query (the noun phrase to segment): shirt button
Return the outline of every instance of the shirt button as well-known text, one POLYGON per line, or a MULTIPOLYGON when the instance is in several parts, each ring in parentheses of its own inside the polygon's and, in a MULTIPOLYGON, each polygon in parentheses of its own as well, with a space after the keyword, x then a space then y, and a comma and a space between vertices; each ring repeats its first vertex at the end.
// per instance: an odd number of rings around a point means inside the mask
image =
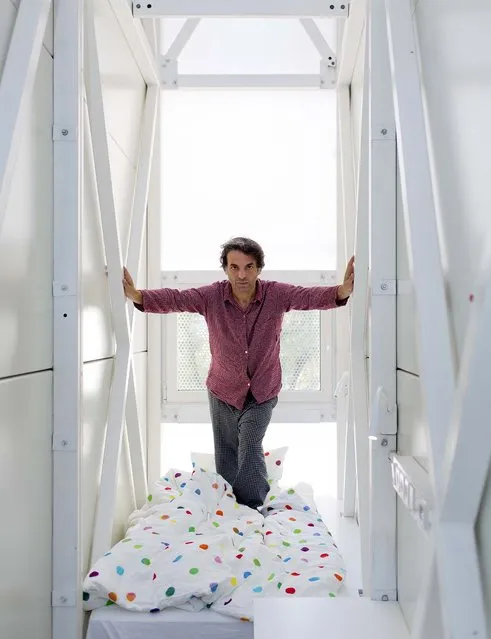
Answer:
POLYGON ((248 383, 247 386, 250 387, 250 383, 248 383))
POLYGON ((248 351, 246 349, 245 354, 248 354, 248 351))

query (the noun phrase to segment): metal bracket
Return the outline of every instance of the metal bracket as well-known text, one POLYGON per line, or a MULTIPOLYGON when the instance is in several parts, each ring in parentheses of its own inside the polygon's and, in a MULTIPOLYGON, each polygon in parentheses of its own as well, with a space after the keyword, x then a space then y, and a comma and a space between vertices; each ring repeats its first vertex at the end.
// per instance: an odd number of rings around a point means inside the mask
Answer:
POLYGON ((52 130, 52 141, 76 141, 77 139, 78 131, 75 127, 75 129, 70 129, 66 127, 53 125, 52 130))
POLYGON ((72 607, 76 606, 77 597, 78 595, 76 591, 52 591, 52 607, 72 607))
POLYGON ((378 282, 374 283, 373 289, 372 291, 372 295, 396 295, 397 291, 396 280, 388 279, 383 279, 378 282))
POLYGON ((62 435, 53 435, 52 440, 52 450, 55 451, 61 452, 63 451, 76 452, 77 448, 74 442, 71 441, 67 438, 62 435))
POLYGON ((385 141, 389 140, 394 142, 396 138, 396 131, 394 126, 388 126, 383 123, 373 123, 371 131, 371 141, 385 141))
POLYGON ((53 281, 52 286, 53 293, 53 297, 58 297, 75 295, 75 292, 72 292, 70 285, 66 283, 59 282, 53 281))
POLYGON ((335 86, 337 81, 336 65, 336 61, 334 58, 332 61, 326 60, 321 60, 320 65, 320 89, 331 89, 335 86))
POLYGON ((163 89, 172 90, 176 90, 178 87, 178 64, 177 60, 168 57, 162 56, 160 68, 161 68, 161 84, 163 89))

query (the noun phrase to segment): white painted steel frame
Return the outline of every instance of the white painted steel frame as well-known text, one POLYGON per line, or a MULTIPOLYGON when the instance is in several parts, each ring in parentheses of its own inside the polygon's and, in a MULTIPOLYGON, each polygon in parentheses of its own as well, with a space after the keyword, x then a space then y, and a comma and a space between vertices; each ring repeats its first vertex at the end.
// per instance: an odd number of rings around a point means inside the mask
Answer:
MULTIPOLYGON (((360 155, 356 201, 355 242, 356 268, 356 286, 353 292, 351 304, 351 326, 350 341, 353 417, 356 481, 358 498, 357 513, 360 532, 362 573, 362 585, 364 596, 371 596, 373 588, 371 582, 370 531, 371 520, 370 507, 371 503, 368 426, 368 389, 366 343, 369 265, 369 217, 368 198, 369 192, 368 141, 369 137, 368 128, 368 83, 365 81, 363 93, 361 128, 360 155)), ((365 63, 365 80, 368 73, 368 67, 365 63)))
POLYGON ((435 595, 437 567, 440 587, 441 620, 446 638, 487 637, 484 600, 475 535, 475 524, 488 471, 491 451, 491 438, 482 426, 489 411, 489 394, 485 386, 485 373, 490 352, 489 324, 491 313, 489 282, 481 286, 479 303, 473 309, 466 342, 466 349, 460 371, 458 388, 455 392, 454 355, 446 301, 426 135, 423 102, 417 57, 417 46, 409 1, 386 0, 387 17, 398 141, 398 149, 405 220, 410 247, 411 264, 417 308, 422 386, 427 412, 430 458, 435 501, 437 506, 432 538, 433 554, 419 601, 414 623, 414 636, 418 639, 428 636, 428 622, 435 595), (455 585, 464 570, 466 575, 466 588, 457 590, 455 585), (469 466, 469 444, 479 440, 479 452, 472 448, 472 462, 469 466))
POLYGON ((194 0, 133 0, 133 12, 136 18, 157 18, 174 17, 195 18, 200 17, 217 18, 224 17, 277 18, 344 17, 348 15, 350 0, 194 0))
POLYGON ((35 1, 21 0, 18 9, 0 82, 0 112, 1 116, 0 131, 0 233, 1 233, 7 205, 9 200, 11 183, 15 167, 22 125, 26 121, 25 105, 32 93, 37 68, 51 4, 51 0, 39 0, 35 1))
MULTIPOLYGON (((81 484, 80 480, 81 422, 81 384, 83 367, 81 352, 81 266, 82 156, 82 35, 83 14, 81 0, 66 1, 54 0, 53 116, 54 197, 53 238, 53 491, 52 588, 52 639, 80 639, 82 630, 81 547, 81 484)), ((21 2, 21 11, 33 12, 41 3, 24 2, 21 2)), ((37 32, 35 36, 37 49, 43 34, 37 32)))
MULTIPOLYGON (((213 89, 217 88, 238 89, 334 89, 336 85, 336 56, 317 25, 312 18, 300 18, 299 22, 321 56, 319 74, 178 74, 178 58, 194 33, 202 18, 192 18, 188 17, 166 53, 161 58, 161 82, 162 88, 167 90, 190 89, 213 89)), ((154 10, 147 4, 135 3, 135 7, 138 12, 142 10, 154 10)), ((211 12, 211 6, 209 1, 206 6, 206 10, 211 12)), ((252 10, 251 6, 248 2, 246 10, 252 10)), ((330 4, 330 11, 334 10, 334 5, 330 4)), ((200 11, 205 6, 201 4, 200 11)), ((345 10, 348 6, 343 4, 345 10)))
MULTIPOLYGON (((162 369, 162 320, 160 315, 150 313, 147 318, 147 344, 148 348, 147 359, 147 444, 146 448, 147 458, 148 484, 152 485, 160 477, 161 467, 162 432, 161 423, 162 369)), ((157 111, 155 129, 154 151, 148 201, 147 226, 147 288, 159 288, 161 284, 161 253, 162 249, 161 220, 162 210, 161 177, 161 111, 162 93, 157 103, 157 111)), ((145 25, 155 24, 154 32, 149 35, 155 57, 159 59, 161 48, 161 26, 160 21, 145 21, 145 25)))
MULTIPOLYGON (((92 563, 110 547, 116 499, 117 475, 120 458, 125 414, 130 453, 135 497, 139 506, 147 495, 147 471, 144 459, 141 430, 138 420, 137 403, 132 361, 132 348, 135 312, 134 305, 127 305, 123 294, 121 280, 123 263, 114 202, 98 55, 98 51, 92 5, 88 4, 86 12, 86 80, 87 104, 86 137, 90 163, 95 180, 100 209, 108 273, 112 319, 117 345, 109 402, 108 416, 100 488, 97 505, 92 550, 92 563)), ((145 223, 160 90, 155 83, 147 87, 142 126, 129 241, 126 256, 128 268, 136 275, 139 268, 145 223)))
POLYGON ((159 70, 157 62, 157 57, 150 43, 141 21, 134 19, 129 5, 127 0, 107 0, 126 39, 129 49, 133 56, 143 78, 148 85, 155 85, 159 84, 159 70))
POLYGON ((370 245, 369 255, 370 289, 369 379, 370 433, 375 438, 370 447, 370 509, 372 521, 370 546, 371 564, 371 599, 397 601, 397 555, 396 546, 397 496, 393 489, 391 465, 389 455, 397 450, 397 412, 395 408, 397 402, 396 325, 396 189, 397 179, 395 126, 387 40, 386 18, 384 0, 368 0, 368 12, 366 26, 366 69, 365 86, 367 90, 368 107, 366 151, 368 155, 368 191, 369 225, 366 229, 370 245))

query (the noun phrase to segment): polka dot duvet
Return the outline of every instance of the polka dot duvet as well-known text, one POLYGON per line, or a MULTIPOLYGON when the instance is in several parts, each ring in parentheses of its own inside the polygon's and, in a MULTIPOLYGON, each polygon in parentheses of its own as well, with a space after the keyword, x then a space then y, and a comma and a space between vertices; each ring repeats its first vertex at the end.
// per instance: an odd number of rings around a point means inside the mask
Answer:
POLYGON ((84 606, 86 610, 109 605, 118 605, 129 610, 155 612, 170 607, 199 610, 207 606, 220 613, 252 622, 253 600, 257 597, 335 597, 342 586, 345 576, 344 562, 330 534, 311 501, 305 499, 293 489, 282 489, 274 484, 260 512, 238 504, 229 485, 217 474, 197 469, 192 474, 172 469, 157 484, 143 507, 131 515, 126 537, 95 563, 84 580, 83 589, 84 606))

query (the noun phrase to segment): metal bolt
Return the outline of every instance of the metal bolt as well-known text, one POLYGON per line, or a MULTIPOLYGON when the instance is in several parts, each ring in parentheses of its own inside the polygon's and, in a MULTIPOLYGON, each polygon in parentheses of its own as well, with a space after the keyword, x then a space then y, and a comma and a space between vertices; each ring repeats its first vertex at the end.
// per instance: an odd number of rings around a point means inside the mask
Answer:
POLYGON ((381 440, 381 446, 383 447, 387 447, 388 445, 388 440, 385 438, 381 440))
POLYGON ((60 597, 60 602, 64 604, 67 603, 67 598, 65 596, 61 596, 63 597, 60 597))
POLYGON ((386 128, 385 128, 381 130, 381 134, 385 136, 385 134, 386 136, 388 132, 386 128))
POLYGON ((68 285, 64 284, 61 286, 61 290, 65 292, 66 291, 68 291, 68 285))
POLYGON ((63 447, 67 447, 69 442, 67 440, 63 440, 62 439, 61 444, 63 447))
POLYGON ((63 136, 67 136, 69 132, 67 129, 62 129, 61 133, 62 133, 63 136))
POLYGON ((384 291, 388 289, 388 284, 385 282, 380 285, 381 290, 385 290, 384 291))
POLYGON ((389 601, 389 599, 388 595, 383 595, 381 599, 381 600, 385 602, 389 601))
POLYGON ((136 7, 138 9, 142 8, 141 7, 141 4, 137 4, 136 7))

